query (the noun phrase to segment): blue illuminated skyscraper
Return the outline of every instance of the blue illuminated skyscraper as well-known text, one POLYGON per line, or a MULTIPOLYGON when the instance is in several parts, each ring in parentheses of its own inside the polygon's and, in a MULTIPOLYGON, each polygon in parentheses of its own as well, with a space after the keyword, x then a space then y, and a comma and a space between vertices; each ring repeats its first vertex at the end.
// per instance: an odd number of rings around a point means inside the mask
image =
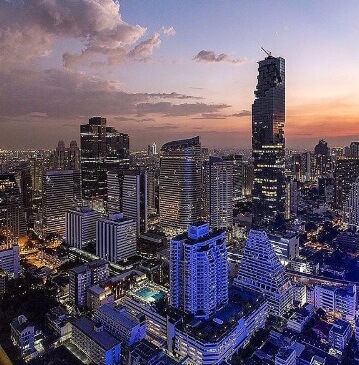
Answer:
POLYGON ((254 177, 252 194, 253 198, 253 208, 254 222, 256 226, 264 226, 274 221, 277 216, 284 216, 285 206, 285 178, 284 173, 285 141, 284 135, 285 113, 285 60, 280 57, 274 57, 269 54, 265 59, 259 62, 257 87, 255 91, 256 97, 252 106, 252 153, 254 168, 254 177))
POLYGON ((171 306, 199 317, 207 317, 223 306, 228 302, 228 277, 227 252, 225 238, 225 231, 221 230, 216 230, 210 231, 208 223, 196 223, 188 226, 188 231, 177 236, 172 239, 170 245, 170 302, 171 306))

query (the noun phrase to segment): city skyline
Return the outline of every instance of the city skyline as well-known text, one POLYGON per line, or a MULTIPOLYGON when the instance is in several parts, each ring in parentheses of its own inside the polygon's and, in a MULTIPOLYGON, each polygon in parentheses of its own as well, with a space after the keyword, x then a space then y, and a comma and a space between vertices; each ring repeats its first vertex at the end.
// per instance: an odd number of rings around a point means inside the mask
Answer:
POLYGON ((59 139, 69 143, 78 134, 79 126, 95 115, 101 115, 121 133, 129 133, 131 140, 131 150, 141 149, 154 140, 159 146, 166 142, 200 135, 203 146, 212 148, 225 147, 250 148, 251 105, 254 99, 253 91, 256 83, 257 62, 266 56, 260 50, 261 45, 275 56, 283 56, 287 61, 286 138, 288 148, 311 148, 323 136, 331 146, 343 146, 359 138, 356 115, 358 111, 355 68, 358 52, 353 45, 359 27, 355 18, 359 5, 355 0, 339 4, 333 1, 301 2, 243 2, 233 1, 219 2, 185 1, 175 4, 170 1, 121 1, 119 5, 111 0, 96 2, 81 0, 76 3, 65 1, 24 3, 11 1, 0 1, 0 44, 4 51, 0 58, 1 102, 0 122, 2 126, 0 144, 1 148, 52 148, 59 139))

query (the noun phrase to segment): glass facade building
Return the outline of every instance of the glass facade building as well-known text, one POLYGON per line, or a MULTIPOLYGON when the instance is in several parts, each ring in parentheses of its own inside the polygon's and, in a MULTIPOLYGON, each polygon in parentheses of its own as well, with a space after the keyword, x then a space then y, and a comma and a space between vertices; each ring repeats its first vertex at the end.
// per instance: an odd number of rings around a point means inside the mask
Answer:
POLYGON ((84 200, 101 199, 107 199, 107 171, 117 171, 129 168, 129 135, 120 133, 114 128, 106 125, 106 118, 98 117, 89 118, 89 123, 80 126, 81 146, 81 162, 82 184, 82 195, 84 200))
POLYGON ((201 216, 201 147, 198 136, 194 138, 170 142, 162 146, 161 150, 160 173, 159 196, 160 218, 160 222, 163 228, 184 231, 189 224, 199 221, 201 216))
POLYGON ((285 178, 284 171, 285 149, 284 127, 285 121, 285 60, 280 57, 274 57, 270 55, 259 63, 257 87, 255 91, 255 98, 252 108, 252 153, 254 168, 254 177, 252 194, 253 198, 253 208, 254 222, 256 226, 264 226, 273 222, 277 215, 284 216, 285 206, 285 178))

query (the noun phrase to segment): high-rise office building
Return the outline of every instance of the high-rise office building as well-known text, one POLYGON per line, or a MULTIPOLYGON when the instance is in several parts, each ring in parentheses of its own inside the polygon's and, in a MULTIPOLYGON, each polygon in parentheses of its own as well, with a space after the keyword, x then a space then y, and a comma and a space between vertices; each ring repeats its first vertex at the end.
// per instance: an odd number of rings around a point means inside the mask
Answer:
POLYGON ((159 188, 159 169, 157 166, 153 165, 148 167, 147 174, 148 182, 147 180, 148 194, 148 208, 153 212, 158 212, 159 188))
POLYGON ((66 225, 65 240, 68 246, 75 247, 79 249, 83 249, 88 246, 95 243, 96 239, 96 223, 101 217, 101 213, 91 209, 91 208, 84 206, 80 207, 76 210, 66 211, 66 225))
POLYGON ((314 150, 314 174, 315 178, 319 178, 328 176, 332 171, 332 161, 330 153, 330 149, 328 146, 326 141, 322 139, 318 143, 315 147, 314 150))
POLYGON ((309 151, 307 151, 301 154, 301 163, 302 181, 312 181, 314 178, 315 163, 314 162, 314 156, 313 152, 309 151))
POLYGON ((162 146, 161 150, 160 175, 159 196, 160 218, 160 222, 163 228, 175 230, 183 230, 187 229, 187 225, 198 221, 201 216, 201 147, 198 136, 194 138, 169 142, 162 146))
POLYGON ((350 190, 357 177, 359 176, 359 158, 347 157, 342 157, 337 159, 334 175, 335 192, 334 193, 335 207, 339 209, 343 209, 348 196, 350 190))
POLYGON ((288 178, 286 182, 286 192, 285 213, 285 218, 287 219, 291 219, 296 217, 297 216, 298 206, 298 198, 299 192, 298 181, 293 179, 288 178))
POLYGON ((284 168, 285 146, 284 130, 285 118, 285 60, 280 57, 274 57, 269 54, 265 59, 259 62, 257 87, 255 91, 256 97, 252 106, 252 153, 254 168, 254 176, 252 196, 253 200, 253 212, 255 225, 260 226, 265 225, 275 220, 276 216, 284 216, 285 196, 285 183, 284 168))
POLYGON ((106 118, 98 117, 89 118, 89 123, 80 126, 81 146, 81 162, 82 184, 82 192, 83 198, 87 200, 91 205, 93 201, 100 200, 105 201, 107 198, 107 171, 117 171, 129 168, 129 135, 120 133, 114 128, 106 125, 106 118))
POLYGON ((65 217, 67 211, 75 209, 81 203, 80 170, 50 170, 45 173, 43 177, 42 220, 42 226, 43 234, 53 233, 63 237, 65 231, 65 217))
POLYGON ((110 215, 109 219, 101 219, 96 222, 96 255, 102 258, 115 263, 119 261, 124 260, 132 256, 136 255, 137 244, 136 229, 136 223, 134 220, 126 218, 122 213, 117 213, 119 214, 110 215))
POLYGON ((181 310, 199 317, 207 317, 228 302, 228 277, 227 252, 225 238, 225 232, 221 230, 210 231, 208 223, 189 224, 188 231, 173 238, 170 243, 170 305, 181 310))
POLYGON ((293 301, 293 295, 291 283, 273 247, 264 231, 256 230, 251 230, 248 237, 243 253, 243 256, 235 283, 237 284, 262 293, 267 299, 270 313, 276 316, 282 316, 292 307, 293 301))
POLYGON ((359 142, 357 141, 353 141, 355 142, 351 142, 349 149, 350 147, 350 157, 359 158, 359 142))
POLYGON ((224 156, 223 159, 225 161, 232 161, 233 165, 233 200, 236 200, 235 201, 239 199, 243 196, 243 174, 244 170, 243 161, 243 156, 241 155, 231 155, 227 156, 224 156))
POLYGON ((114 214, 122 212, 126 218, 133 219, 136 223, 138 237, 142 233, 146 232, 148 227, 147 223, 148 211, 148 178, 146 169, 138 167, 137 169, 129 170, 124 170, 120 172, 109 172, 107 176, 108 199, 107 204, 107 212, 110 214, 114 214))
POLYGON ((232 228, 233 222, 233 161, 225 161, 221 158, 217 157, 210 157, 209 161, 205 165, 205 188, 206 214, 211 228, 224 229, 232 228))
POLYGON ((0 229, 1 235, 5 237, 5 242, 0 242, 0 246, 3 243, 15 243, 19 237, 27 234, 24 209, 22 197, 14 174, 5 174, 0 176, 0 229))
POLYGON ((6 238, 6 242, 15 242, 19 236, 26 235, 26 227, 24 206, 23 199, 23 195, 21 189, 22 186, 21 175, 11 174, 0 174, 0 229, 6 238))
POLYGON ((148 226, 147 225, 148 205, 147 196, 147 171, 144 169, 139 169, 135 170, 127 170, 123 172, 122 193, 122 211, 124 216, 135 221, 136 225, 137 236, 147 231, 148 226))
POLYGON ((118 213, 122 211, 122 180, 123 180, 121 172, 112 171, 107 172, 107 214, 114 214, 118 213))
POLYGON ((359 226, 359 177, 357 177, 357 178, 353 184, 348 194, 345 204, 346 221, 352 226, 357 227, 359 226))
POLYGON ((151 143, 153 144, 148 145, 148 155, 153 156, 151 155, 156 155, 157 153, 157 147, 155 142, 151 143))
POLYGON ((80 150, 78 146, 76 141, 71 141, 69 147, 66 147, 64 141, 59 141, 57 146, 54 152, 54 169, 65 169, 80 170, 80 150))

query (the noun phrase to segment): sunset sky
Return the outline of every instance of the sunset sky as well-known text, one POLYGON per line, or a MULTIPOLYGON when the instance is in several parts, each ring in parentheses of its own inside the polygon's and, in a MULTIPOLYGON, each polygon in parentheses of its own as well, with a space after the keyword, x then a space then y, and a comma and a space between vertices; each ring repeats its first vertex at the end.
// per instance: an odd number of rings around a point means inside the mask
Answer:
POLYGON ((286 59, 286 104, 287 114, 285 132, 288 148, 313 148, 319 138, 326 138, 331 146, 343 146, 359 138, 359 1, 253 0, 123 0, 118 3, 111 0, 0 0, 0 148, 53 148, 59 140, 79 140, 79 125, 86 123, 90 116, 99 115, 108 118, 108 124, 130 135, 131 150, 142 148, 154 141, 160 146, 166 141, 200 135, 202 144, 208 147, 250 147, 251 121, 250 113, 256 84, 257 61, 264 58, 263 47, 286 59))

